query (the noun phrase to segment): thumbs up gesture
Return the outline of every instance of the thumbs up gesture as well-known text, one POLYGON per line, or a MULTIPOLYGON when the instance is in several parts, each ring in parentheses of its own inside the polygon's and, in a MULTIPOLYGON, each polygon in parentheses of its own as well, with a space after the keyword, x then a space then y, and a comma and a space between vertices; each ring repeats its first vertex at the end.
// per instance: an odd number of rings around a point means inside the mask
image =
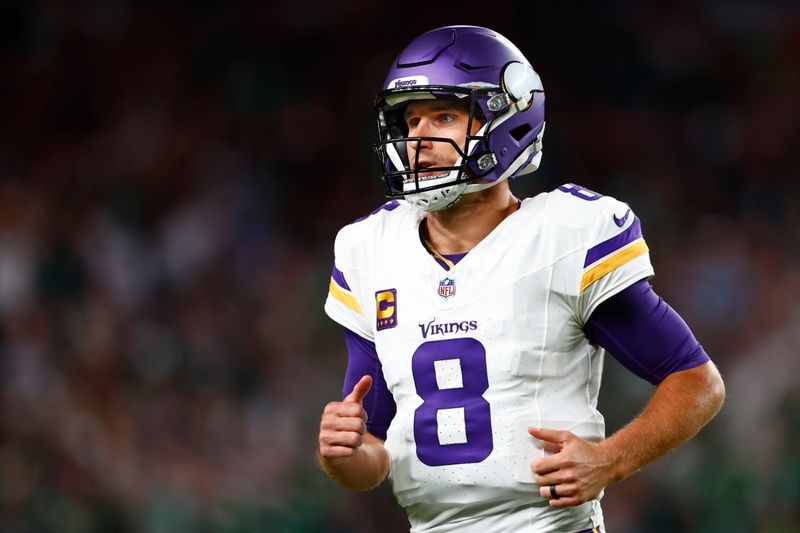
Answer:
POLYGON ((366 430, 367 415, 362 404, 364 398, 372 387, 372 376, 364 375, 348 395, 340 402, 331 402, 326 405, 320 422, 319 445, 320 458, 332 464, 340 463, 353 456, 362 444, 366 430))

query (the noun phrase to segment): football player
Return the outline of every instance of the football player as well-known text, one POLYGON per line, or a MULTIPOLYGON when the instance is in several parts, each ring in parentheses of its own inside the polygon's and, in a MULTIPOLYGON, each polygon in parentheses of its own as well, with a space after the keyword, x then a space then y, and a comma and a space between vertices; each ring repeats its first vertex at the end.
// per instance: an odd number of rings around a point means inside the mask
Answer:
POLYGON ((600 500, 605 487, 626 477, 692 437, 720 409, 725 390, 718 371, 682 319, 653 290, 649 280, 654 275, 639 219, 625 203, 570 183, 531 198, 516 199, 508 181, 538 169, 545 126, 543 84, 529 62, 511 42, 492 30, 471 26, 454 26, 431 30, 412 41, 397 57, 375 102, 379 137, 376 145, 390 202, 340 230, 335 243, 335 259, 325 311, 343 327, 349 356, 343 399, 325 406, 319 433, 319 461, 328 476, 354 491, 370 489, 389 476, 398 502, 407 511, 412 531, 575 532, 603 530, 600 500), (643 413, 607 439, 597 401, 605 351, 656 388, 643 413))

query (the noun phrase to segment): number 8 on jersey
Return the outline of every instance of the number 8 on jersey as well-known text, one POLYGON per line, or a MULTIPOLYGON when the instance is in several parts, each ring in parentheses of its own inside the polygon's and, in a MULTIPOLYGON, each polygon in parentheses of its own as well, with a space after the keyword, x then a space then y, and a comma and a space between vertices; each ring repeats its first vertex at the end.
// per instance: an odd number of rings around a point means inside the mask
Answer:
POLYGON ((423 402, 414 413, 414 431, 418 459, 428 466, 438 466, 481 462, 488 457, 493 448, 490 406, 483 395, 488 388, 488 382, 485 347, 474 338, 461 338, 430 341, 421 344, 414 353, 412 359, 412 369, 416 390, 423 402))

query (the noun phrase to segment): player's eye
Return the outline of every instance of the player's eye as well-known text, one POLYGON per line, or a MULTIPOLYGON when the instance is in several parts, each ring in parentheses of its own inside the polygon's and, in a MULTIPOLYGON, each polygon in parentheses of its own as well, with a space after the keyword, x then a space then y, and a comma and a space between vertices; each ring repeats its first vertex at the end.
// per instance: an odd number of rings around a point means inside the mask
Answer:
POLYGON ((406 123, 409 130, 416 128, 419 124, 420 120, 418 117, 410 117, 406 119, 406 123))

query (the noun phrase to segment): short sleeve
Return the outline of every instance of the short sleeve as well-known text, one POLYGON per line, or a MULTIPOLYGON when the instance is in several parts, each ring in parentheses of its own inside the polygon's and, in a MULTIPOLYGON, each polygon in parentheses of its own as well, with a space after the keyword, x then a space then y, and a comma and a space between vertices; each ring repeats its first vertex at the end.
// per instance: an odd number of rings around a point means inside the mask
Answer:
POLYGON ((596 233, 582 254, 582 263, 578 291, 578 314, 581 322, 585 323, 599 304, 640 280, 651 278, 654 274, 649 254, 649 249, 643 236, 640 220, 626 204, 610 198, 605 207, 598 216, 596 233))
POLYGON ((344 272, 334 265, 331 275, 328 294, 325 304, 325 310, 329 317, 346 328, 369 340, 374 340, 374 335, 365 317, 364 308, 357 297, 357 293, 352 289, 344 272))

